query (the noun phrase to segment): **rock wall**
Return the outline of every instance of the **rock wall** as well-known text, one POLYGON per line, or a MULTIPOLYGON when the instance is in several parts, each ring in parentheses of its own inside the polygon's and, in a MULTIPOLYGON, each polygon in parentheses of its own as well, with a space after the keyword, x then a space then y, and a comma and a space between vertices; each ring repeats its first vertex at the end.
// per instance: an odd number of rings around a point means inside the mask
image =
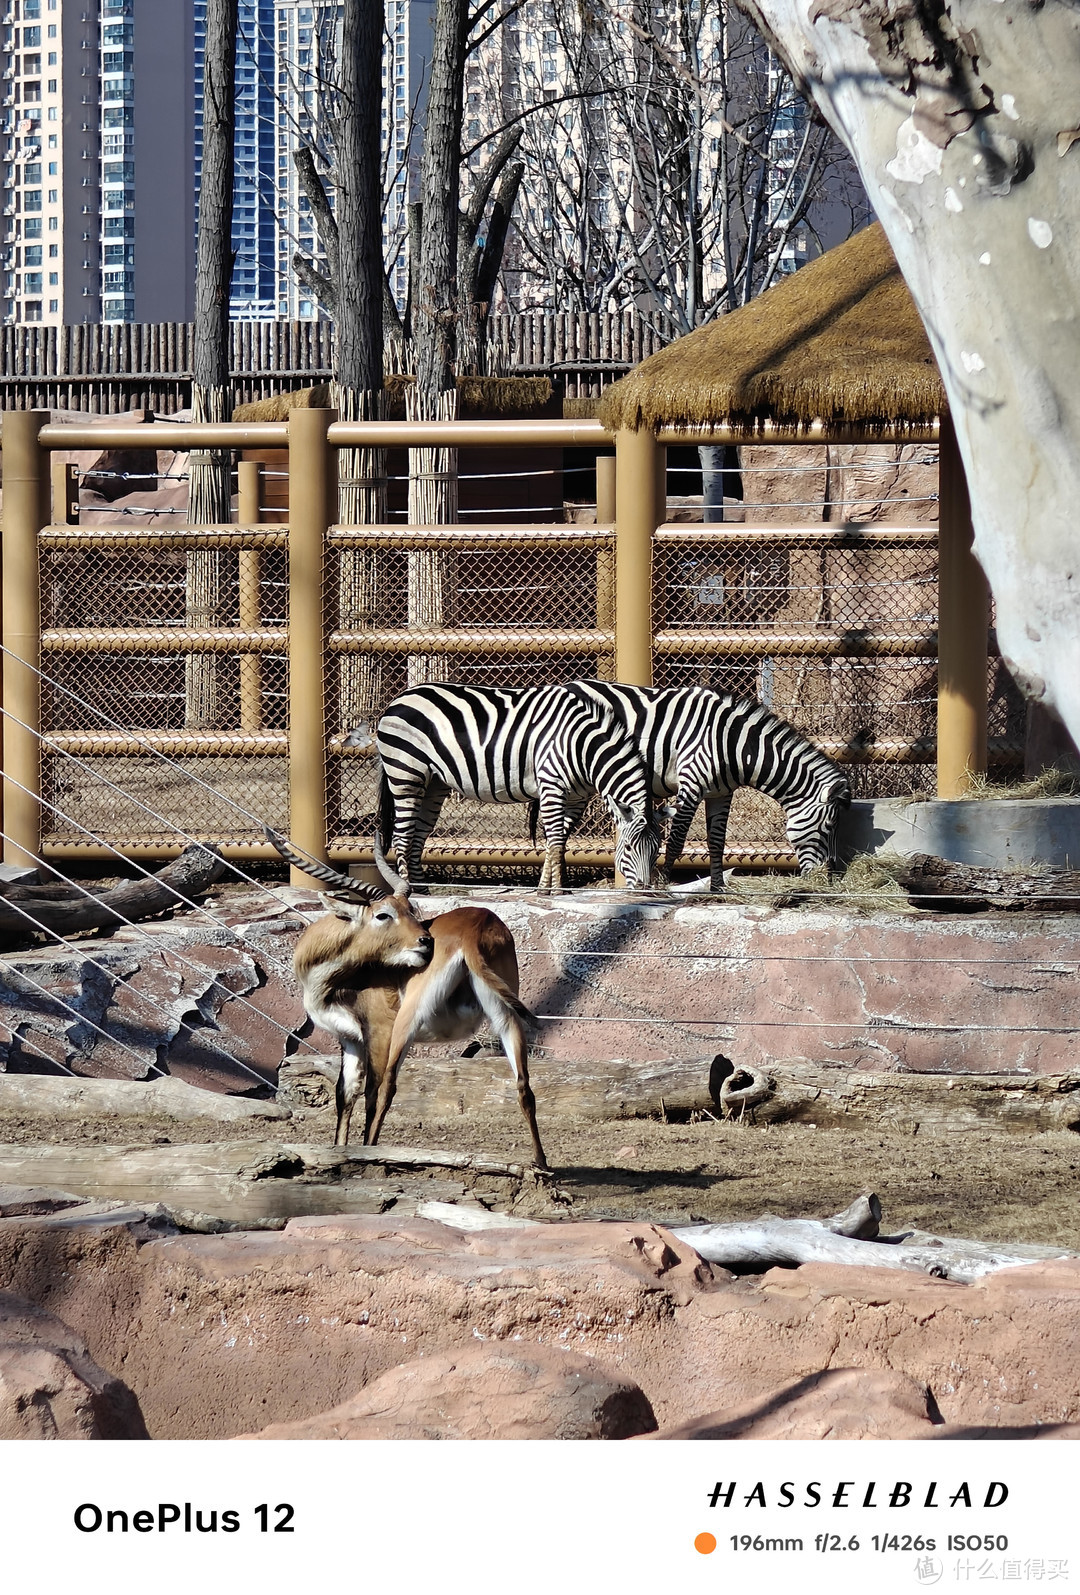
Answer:
MULTIPOLYGON (((1069 916, 943 915, 730 906, 719 902, 634 901, 624 892, 580 892, 553 899, 504 890, 483 898, 507 921, 517 938, 524 1000, 541 1016, 534 1075, 550 1111, 614 1113, 653 1076, 657 1096, 679 1090, 679 1060, 700 1060, 720 1051, 737 1065, 770 1066, 781 1060, 865 1072, 1065 1074, 1074 1063, 1072 1034, 1080 1025, 1075 921, 1069 916)), ((232 929, 203 926, 195 916, 141 927, 101 940, 8 955, 0 968, 0 1070, 143 1078, 159 1069, 217 1091, 248 1092, 271 1089, 287 1056, 294 1071, 314 1055, 335 1053, 329 1036, 295 1039, 304 1015, 289 963, 303 919, 260 900, 232 900, 216 910, 232 929)), ((509 1099, 509 1070, 498 1056, 468 1061, 446 1053, 437 1066, 404 1070, 397 1101, 412 1108, 509 1099)), ((440 912, 459 898, 418 899, 421 913, 440 912)), ((318 909, 312 896, 291 894, 309 918, 318 909)))
POLYGON ((1076 1432, 1046 1427, 1080 1423, 1080 1260, 1061 1260, 1005 1270, 971 1285, 951 1284, 899 1270, 815 1264, 739 1280, 710 1266, 668 1232, 650 1224, 563 1224, 463 1233, 429 1221, 331 1217, 294 1220, 280 1233, 153 1237, 140 1225, 59 1226, 0 1220, 0 1275, 13 1293, 62 1316, 98 1364, 131 1387, 153 1438, 370 1436, 389 1434, 605 1436, 659 1429, 743 1437, 932 1437, 1076 1432))

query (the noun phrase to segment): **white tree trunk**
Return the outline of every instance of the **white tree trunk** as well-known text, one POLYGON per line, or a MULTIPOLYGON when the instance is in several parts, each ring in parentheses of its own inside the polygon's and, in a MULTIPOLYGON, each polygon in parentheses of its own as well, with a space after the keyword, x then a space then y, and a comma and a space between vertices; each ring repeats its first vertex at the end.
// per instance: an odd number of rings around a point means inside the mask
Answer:
POLYGON ((880 0, 738 0, 771 40, 853 155, 926 325, 945 383, 969 482, 977 555, 987 574, 997 606, 998 638, 1008 666, 1026 693, 1056 709, 1076 738, 1080 732, 1080 544, 1075 531, 1080 485, 1080 13, 1058 0, 1039 6, 989 0, 947 0, 943 10, 921 0, 904 10, 880 0))
MULTIPOLYGON (((454 554, 415 551, 408 554, 408 625, 420 633, 437 633, 456 624, 458 584, 458 560, 454 554)), ((409 449, 409 478, 408 525, 430 526, 456 523, 458 511, 457 450, 428 447, 409 449)), ((457 411, 456 389, 440 394, 434 404, 416 384, 405 389, 406 419, 455 420, 457 411)), ((408 684, 412 686, 451 679, 451 660, 447 655, 418 653, 408 655, 408 684)))

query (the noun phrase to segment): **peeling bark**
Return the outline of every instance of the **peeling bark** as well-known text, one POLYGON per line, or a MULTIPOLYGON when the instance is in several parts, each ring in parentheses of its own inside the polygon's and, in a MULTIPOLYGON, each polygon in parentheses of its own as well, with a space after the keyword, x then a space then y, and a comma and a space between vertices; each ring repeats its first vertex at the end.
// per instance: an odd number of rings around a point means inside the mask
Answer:
POLYGON ((944 380, 970 487, 977 556, 987 574, 997 606, 998 640, 1009 668, 1027 696, 1056 710, 1075 738, 1080 735, 1080 560, 1074 522, 1080 491, 1080 168, 1080 12, 1058 0, 1039 6, 989 0, 916 0, 902 7, 872 0, 738 0, 790 67, 797 81, 851 150, 926 325, 944 380))

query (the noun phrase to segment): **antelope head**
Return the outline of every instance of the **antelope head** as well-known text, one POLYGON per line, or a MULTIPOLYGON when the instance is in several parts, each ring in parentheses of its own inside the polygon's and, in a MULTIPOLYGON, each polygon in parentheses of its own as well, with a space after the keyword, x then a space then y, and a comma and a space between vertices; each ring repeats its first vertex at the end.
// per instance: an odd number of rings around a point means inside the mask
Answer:
MULTIPOLYGON (((369 962, 414 969, 424 968, 431 960, 434 943, 427 926, 414 915, 409 899, 413 888, 389 867, 377 836, 375 843, 376 866, 382 879, 378 882, 362 882, 297 852, 284 838, 267 827, 265 833, 277 851, 299 869, 336 889, 319 897, 330 918, 347 923, 350 957, 359 962, 369 962)), ((330 928, 326 919, 308 930, 301 942, 308 942, 320 925, 330 928)), ((323 937, 316 938, 320 947, 323 937)))

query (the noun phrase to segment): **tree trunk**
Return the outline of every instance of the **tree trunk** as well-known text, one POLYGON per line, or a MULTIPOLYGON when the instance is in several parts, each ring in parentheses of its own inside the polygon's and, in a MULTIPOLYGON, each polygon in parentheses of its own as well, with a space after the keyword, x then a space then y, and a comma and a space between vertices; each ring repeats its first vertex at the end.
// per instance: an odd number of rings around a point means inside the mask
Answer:
MULTIPOLYGON (((238 0, 207 0, 204 66, 203 152, 199 204, 192 358, 192 419, 197 422, 227 421, 232 411, 229 384, 229 299, 233 260, 231 241, 234 163, 235 63, 238 0)), ((222 524, 231 520, 231 459, 227 450, 198 451, 190 454, 188 522, 193 525, 222 524)), ((187 555, 185 617, 188 628, 203 629, 219 624, 221 599, 221 554, 199 551, 187 555)), ((217 659, 210 654, 188 656, 185 675, 185 725, 190 728, 212 728, 219 720, 217 659)))
POLYGON ((902 19, 878 0, 738 0, 774 44, 854 156, 926 325, 946 388, 970 489, 977 555, 989 579, 996 605, 998 641, 1009 668, 1027 695, 1056 709, 1075 739, 1080 739, 1080 572, 1076 557, 1075 509, 1080 497, 1080 411, 1075 376, 1080 356, 1080 131, 1077 127, 1077 62, 1080 57, 1080 13, 1058 1, 1022 8, 952 0, 937 8, 918 0, 902 19))
POLYGON ((468 30, 467 0, 436 0, 426 122, 421 165, 422 226, 412 305, 412 333, 416 350, 416 374, 423 418, 434 418, 440 395, 453 390, 454 379, 460 161, 466 35, 468 30))
MULTIPOLYGON (((385 280, 382 257, 380 131, 382 40, 382 9, 368 0, 344 0, 338 122, 336 128, 336 377, 330 402, 343 420, 380 419, 382 414, 383 368, 383 300, 385 280)), ((340 523, 352 526, 383 524, 386 519, 386 451, 344 447, 338 454, 340 523)), ((380 556, 372 550, 343 550, 340 555, 338 590, 340 625, 347 630, 368 630, 378 625, 380 606, 380 556)), ((374 718, 382 708, 382 673, 379 655, 346 655, 341 658, 340 703, 342 730, 374 718)))
MULTIPOLYGON (((410 292, 411 331, 416 357, 416 386, 405 393, 408 419, 453 419, 456 415, 457 298, 461 137, 468 6, 465 0, 436 0, 427 112, 421 166, 419 249, 410 292)), ((409 525, 432 525, 457 521, 457 450, 421 448, 409 452, 409 525)), ((457 591, 457 561, 451 556, 418 552, 408 554, 408 623, 421 631, 437 631, 453 623, 457 591)), ((408 684, 449 679, 447 657, 418 654, 408 658, 408 684)))
MULTIPOLYGON (((455 624, 457 612, 458 558, 452 554, 418 551, 408 553, 408 625, 422 632, 437 633, 455 624)), ((458 507, 457 450, 435 448, 410 449, 408 521, 410 525, 435 525, 456 522, 458 507)), ((446 655, 410 653, 407 664, 409 686, 451 679, 450 659, 446 655)), ((433 419, 454 420, 458 406, 455 389, 440 395, 433 419)), ((409 387, 405 393, 407 419, 414 420, 424 416, 423 398, 416 387, 409 387)))

